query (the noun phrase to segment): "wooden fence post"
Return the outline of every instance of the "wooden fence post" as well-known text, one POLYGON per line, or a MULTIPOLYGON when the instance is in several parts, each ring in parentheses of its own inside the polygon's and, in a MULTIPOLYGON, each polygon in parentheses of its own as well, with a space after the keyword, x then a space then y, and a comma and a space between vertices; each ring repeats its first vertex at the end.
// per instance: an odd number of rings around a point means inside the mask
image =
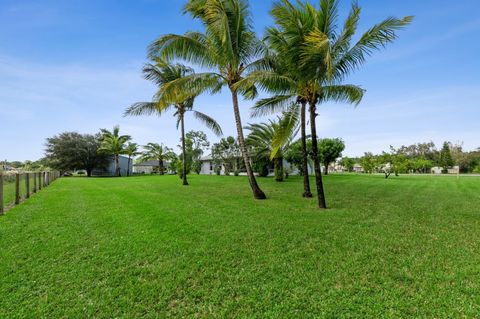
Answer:
POLYGON ((20 202, 20 175, 21 174, 17 173, 15 175, 15 203, 17 206, 20 202))
POLYGON ((30 173, 25 173, 25 179, 26 195, 25 193, 26 198, 29 198, 30 196, 30 173))
POLYGON ((37 191, 37 173, 34 172, 33 175, 33 193, 36 193, 37 191))
POLYGON ((3 174, 0 170, 0 215, 3 215, 4 213, 4 203, 3 186, 3 174))

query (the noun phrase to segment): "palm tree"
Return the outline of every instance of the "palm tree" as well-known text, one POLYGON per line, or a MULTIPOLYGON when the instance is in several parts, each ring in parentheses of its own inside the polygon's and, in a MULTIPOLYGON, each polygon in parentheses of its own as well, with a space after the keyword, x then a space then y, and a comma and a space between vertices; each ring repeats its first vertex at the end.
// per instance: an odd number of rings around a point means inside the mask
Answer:
POLYGON ((170 34, 162 36, 151 44, 150 53, 151 57, 162 57, 168 59, 179 58, 198 65, 212 71, 196 74, 192 74, 172 82, 167 87, 164 93, 174 95, 174 90, 179 90, 199 94, 205 92, 213 94, 219 92, 223 86, 227 86, 230 90, 239 143, 250 185, 255 199, 266 199, 265 195, 258 185, 252 170, 250 156, 246 147, 239 107, 238 95, 256 96, 256 90, 253 86, 246 89, 240 89, 236 87, 236 83, 253 70, 260 68, 264 62, 261 57, 263 48, 261 41, 256 37, 251 24, 251 17, 247 0, 190 0, 184 8, 185 13, 191 14, 193 18, 200 20, 206 32, 188 32, 183 35, 170 34))
POLYGON ((128 135, 119 135, 119 131, 120 129, 118 125, 114 127, 112 132, 106 129, 101 129, 101 142, 99 152, 114 156, 115 170, 115 176, 121 176, 121 171, 119 163, 119 154, 125 154, 125 144, 132 138, 128 135))
POLYGON ((284 153, 288 148, 295 134, 290 134, 286 140, 282 135, 285 130, 289 130, 288 126, 292 123, 290 114, 285 114, 283 118, 278 118, 276 122, 271 120, 267 123, 250 124, 244 128, 251 131, 246 140, 246 144, 252 148, 255 152, 256 157, 270 158, 273 162, 274 166, 274 174, 276 182, 280 182, 284 180, 284 176, 283 163, 284 153))
POLYGON ((162 144, 154 143, 148 143, 147 145, 143 146, 144 150, 141 157, 142 161, 154 160, 158 160, 159 164, 159 174, 164 176, 165 171, 165 167, 164 162, 174 157, 173 150, 162 144))
POLYGON ((181 127, 182 158, 183 166, 182 164, 183 173, 182 175, 183 185, 188 185, 186 169, 185 124, 185 112, 193 112, 194 117, 202 122, 217 135, 222 135, 222 131, 220 125, 211 117, 199 111, 193 110, 194 99, 194 95, 188 95, 183 91, 174 89, 168 100, 164 93, 164 87, 173 81, 184 78, 186 76, 194 73, 193 69, 180 64, 171 64, 167 63, 161 59, 155 58, 155 64, 146 64, 143 70, 145 78, 155 83, 160 88, 154 97, 153 102, 143 102, 135 103, 125 111, 125 115, 137 116, 142 115, 149 115, 156 114, 160 116, 171 108, 175 109, 174 117, 176 117, 177 125, 181 127))
POLYGON ((127 176, 130 176, 130 166, 132 158, 140 154, 138 151, 138 144, 136 143, 128 143, 125 149, 125 155, 128 155, 128 159, 127 176))
MULTIPOLYGON (((370 54, 396 39, 396 31, 409 23, 413 17, 406 17, 401 19, 389 18, 367 30, 355 44, 351 45, 352 38, 356 32, 359 20, 360 8, 354 3, 340 33, 337 29, 338 0, 321 0, 319 10, 311 5, 298 2, 294 5, 288 0, 283 0, 276 3, 271 11, 276 27, 268 29, 267 41, 273 53, 270 61, 276 62, 275 57, 279 57, 276 64, 270 62, 270 69, 252 73, 244 86, 249 87, 252 82, 260 82, 264 88, 278 93, 274 96, 260 101, 255 106, 263 112, 283 110, 296 104, 301 104, 301 114, 300 119, 304 117, 306 105, 309 106, 312 145, 312 157, 314 164, 318 200, 320 208, 326 208, 322 177, 318 155, 318 144, 316 128, 317 105, 327 101, 344 102, 358 104, 362 99, 364 92, 359 86, 340 84, 350 72, 359 68, 370 54), (278 72, 279 64, 281 72, 278 72)), ((305 133, 302 131, 302 141, 305 141, 305 133)))

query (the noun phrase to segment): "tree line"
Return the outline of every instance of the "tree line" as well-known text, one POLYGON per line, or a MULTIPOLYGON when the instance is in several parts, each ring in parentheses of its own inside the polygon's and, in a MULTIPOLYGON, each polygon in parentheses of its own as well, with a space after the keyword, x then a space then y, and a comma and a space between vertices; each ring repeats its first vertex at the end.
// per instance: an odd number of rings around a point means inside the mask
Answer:
POLYGON ((459 173, 480 173, 480 148, 474 151, 464 151, 462 145, 458 143, 453 143, 446 141, 439 150, 433 142, 419 143, 395 148, 391 145, 389 151, 378 154, 374 154, 370 152, 366 152, 362 157, 356 158, 343 157, 339 163, 349 171, 353 171, 355 163, 361 165, 363 172, 370 173, 383 172, 387 179, 392 173, 396 175, 410 173, 430 173, 432 168, 437 167, 441 168, 443 173, 447 173, 448 169, 458 165, 459 173))

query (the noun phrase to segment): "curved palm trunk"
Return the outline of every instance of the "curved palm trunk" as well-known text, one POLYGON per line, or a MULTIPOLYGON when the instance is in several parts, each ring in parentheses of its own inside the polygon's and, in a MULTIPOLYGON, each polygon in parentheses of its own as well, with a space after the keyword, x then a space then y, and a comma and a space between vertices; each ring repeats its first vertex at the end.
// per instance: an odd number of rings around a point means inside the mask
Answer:
POLYGON ((304 190, 303 197, 308 198, 312 198, 313 196, 311 192, 310 185, 308 167, 308 157, 306 139, 306 102, 302 102, 301 107, 301 129, 302 159, 303 181, 304 186, 304 190))
POLYGON ((275 180, 278 182, 282 182, 284 179, 283 160, 283 157, 278 157, 274 159, 274 170, 275 180))
POLYGON ((182 162, 183 160, 182 167, 182 173, 183 185, 189 185, 187 179, 187 171, 186 154, 185 137, 184 118, 184 114, 182 113, 180 114, 181 120, 181 132, 182 138, 181 136, 182 142, 182 162))
POLYGON ((255 199, 266 199, 266 195, 260 188, 257 183, 255 176, 254 176, 250 161, 250 157, 246 148, 245 142, 239 109, 238 100, 238 95, 235 90, 231 89, 234 112, 235 118, 238 137, 239 144, 242 154, 250 185, 255 199))
POLYGON ((323 185, 320 162, 318 155, 318 145, 316 129, 316 124, 315 120, 317 115, 316 110, 315 103, 310 103, 310 117, 312 145, 312 156, 314 164, 315 178, 317 190, 318 204, 320 208, 324 209, 326 208, 326 204, 323 185))

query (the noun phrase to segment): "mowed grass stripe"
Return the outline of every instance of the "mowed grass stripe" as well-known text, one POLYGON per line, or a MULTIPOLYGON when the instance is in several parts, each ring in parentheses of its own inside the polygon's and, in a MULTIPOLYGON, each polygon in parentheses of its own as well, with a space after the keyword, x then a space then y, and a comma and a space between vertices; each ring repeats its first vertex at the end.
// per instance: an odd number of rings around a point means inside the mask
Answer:
POLYGON ((297 176, 279 184, 270 179, 259 179, 270 198, 266 201, 253 201, 245 177, 191 176, 191 186, 182 187, 177 176, 151 176, 113 179, 64 178, 59 180, 23 204, 13 209, 0 219, 0 317, 156 317, 160 316, 233 317, 474 317, 480 313, 479 253, 480 219, 480 179, 403 176, 385 180, 382 176, 332 175, 325 178, 328 203, 332 208, 324 212, 317 210, 315 201, 300 198, 302 182, 297 176))

